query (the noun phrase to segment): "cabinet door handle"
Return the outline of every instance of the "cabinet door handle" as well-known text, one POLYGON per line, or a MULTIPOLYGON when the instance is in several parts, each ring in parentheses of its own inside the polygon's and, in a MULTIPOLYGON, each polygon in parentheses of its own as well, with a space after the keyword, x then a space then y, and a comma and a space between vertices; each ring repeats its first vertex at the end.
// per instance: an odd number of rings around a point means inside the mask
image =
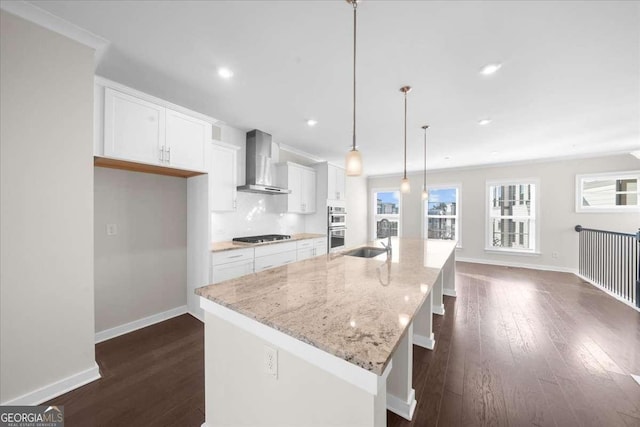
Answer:
POLYGON ((268 266, 264 266, 263 269, 264 271, 264 269, 268 269, 273 267, 273 265, 266 265, 268 266))
POLYGON ((163 146, 159 148, 159 161, 162 163, 164 160, 164 146, 163 146))
POLYGON ((170 163, 171 161, 171 147, 168 147, 167 150, 168 157, 167 159, 167 163, 170 163))
POLYGON ((234 209, 237 208, 237 201, 235 198, 233 201, 233 207, 234 209))
POLYGON ((242 254, 238 254, 238 255, 229 256, 228 258, 230 259, 234 258, 238 258, 243 256, 242 254))

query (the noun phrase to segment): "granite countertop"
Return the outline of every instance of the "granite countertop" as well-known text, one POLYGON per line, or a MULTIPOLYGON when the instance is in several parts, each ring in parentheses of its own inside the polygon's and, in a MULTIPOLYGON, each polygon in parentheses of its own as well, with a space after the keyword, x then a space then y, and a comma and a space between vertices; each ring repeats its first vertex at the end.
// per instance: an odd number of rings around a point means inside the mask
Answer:
POLYGON ((217 252, 229 250, 240 249, 251 247, 261 246, 282 243, 300 240, 310 239, 317 238, 326 238, 326 234, 303 233, 299 233, 291 235, 291 239, 274 241, 269 242, 255 243, 247 243, 228 241, 219 242, 215 242, 211 244, 211 252, 217 252))
MULTIPOLYGON (((393 243, 393 257, 388 261, 385 253, 370 259, 334 254, 316 257, 216 284, 198 288, 195 292, 199 295, 381 376, 393 353, 434 284, 444 263, 455 247, 455 241, 440 241, 416 239, 396 239, 393 243)), ((370 246, 381 246, 370 242, 370 246)))

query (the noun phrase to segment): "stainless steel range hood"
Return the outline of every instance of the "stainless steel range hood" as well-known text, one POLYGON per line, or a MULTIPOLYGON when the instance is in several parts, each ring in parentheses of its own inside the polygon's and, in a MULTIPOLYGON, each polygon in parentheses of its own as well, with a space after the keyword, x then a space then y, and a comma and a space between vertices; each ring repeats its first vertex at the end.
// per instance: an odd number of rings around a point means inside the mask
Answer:
POLYGON ((272 152, 272 136, 264 132, 257 130, 253 130, 247 133, 246 146, 246 185, 236 187, 238 191, 266 194, 289 194, 291 190, 278 187, 274 185, 275 181, 274 167, 271 156, 272 152))

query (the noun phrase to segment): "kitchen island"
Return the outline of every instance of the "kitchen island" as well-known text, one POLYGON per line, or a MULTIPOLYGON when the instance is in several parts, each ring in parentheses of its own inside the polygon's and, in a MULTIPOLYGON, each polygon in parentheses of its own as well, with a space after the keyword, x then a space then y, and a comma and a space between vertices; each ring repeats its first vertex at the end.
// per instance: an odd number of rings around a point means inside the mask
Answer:
POLYGON ((432 348, 431 318, 432 308, 441 304, 442 294, 454 292, 454 272, 455 242, 405 239, 395 239, 390 258, 386 252, 370 259, 338 254, 328 254, 197 289, 205 315, 205 371, 206 425, 316 425, 385 426, 387 408, 410 420, 416 403, 412 385, 412 347, 414 343, 432 348))

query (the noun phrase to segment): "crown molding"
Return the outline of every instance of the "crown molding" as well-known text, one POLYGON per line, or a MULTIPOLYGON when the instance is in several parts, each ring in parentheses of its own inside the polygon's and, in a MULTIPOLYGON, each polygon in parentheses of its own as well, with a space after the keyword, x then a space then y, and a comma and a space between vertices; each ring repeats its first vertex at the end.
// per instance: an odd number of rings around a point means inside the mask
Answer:
POLYGON ((296 148, 286 144, 282 143, 278 143, 278 144, 280 148, 281 149, 299 156, 305 157, 314 162, 323 162, 327 160, 317 156, 316 156, 296 148))
POLYGON ((95 60, 97 64, 104 53, 110 42, 106 39, 88 31, 76 25, 30 3, 20 0, 3 0, 0 4, 0 9, 43 27, 73 40, 81 44, 89 47, 95 50, 95 60))

